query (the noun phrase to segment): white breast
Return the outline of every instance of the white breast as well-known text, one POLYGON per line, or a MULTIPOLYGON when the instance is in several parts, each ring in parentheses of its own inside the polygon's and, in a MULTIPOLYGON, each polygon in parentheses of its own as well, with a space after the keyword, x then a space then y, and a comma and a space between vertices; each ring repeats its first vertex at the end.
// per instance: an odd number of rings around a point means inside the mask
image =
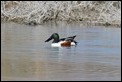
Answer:
POLYGON ((56 43, 52 43, 51 46, 54 47, 61 47, 61 43, 65 42, 63 41, 56 43))

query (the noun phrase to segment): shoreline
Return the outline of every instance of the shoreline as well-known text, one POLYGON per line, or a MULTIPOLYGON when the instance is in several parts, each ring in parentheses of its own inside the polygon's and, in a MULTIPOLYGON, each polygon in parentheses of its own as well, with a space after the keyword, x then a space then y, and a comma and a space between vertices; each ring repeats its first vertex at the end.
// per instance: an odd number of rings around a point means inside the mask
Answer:
POLYGON ((100 22, 92 21, 92 22, 88 20, 87 22, 87 20, 83 21, 61 21, 51 20, 44 22, 40 24, 32 21, 27 23, 25 22, 20 22, 21 20, 17 21, 1 21, 1 23, 10 23, 11 22, 19 24, 30 25, 30 26, 43 25, 48 24, 50 22, 51 23, 58 24, 60 22, 68 24, 76 23, 77 25, 77 23, 81 25, 82 26, 103 26, 107 27, 112 26, 113 27, 114 26, 120 28, 121 28, 121 24, 111 24, 107 22, 100 22))

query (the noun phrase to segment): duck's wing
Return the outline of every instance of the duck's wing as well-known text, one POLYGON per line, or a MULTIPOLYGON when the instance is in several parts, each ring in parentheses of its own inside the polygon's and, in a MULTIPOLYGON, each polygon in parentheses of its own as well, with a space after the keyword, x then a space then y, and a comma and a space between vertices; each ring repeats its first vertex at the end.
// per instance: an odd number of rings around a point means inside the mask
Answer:
POLYGON ((71 36, 66 38, 62 38, 58 41, 69 41, 73 42, 77 45, 78 42, 77 42, 73 39, 77 36, 75 35, 76 36, 71 36))
POLYGON ((65 41, 63 40, 67 41, 71 41, 71 42, 75 40, 73 39, 77 36, 75 35, 76 36, 71 36, 66 38, 62 38, 58 41, 65 41))
POLYGON ((59 40, 63 41, 67 39, 73 39, 77 36, 75 35, 76 36, 71 36, 66 38, 62 38, 59 40))
POLYGON ((73 39, 76 37, 76 36, 77 35, 68 37, 66 38, 73 39))
POLYGON ((63 41, 67 38, 62 38, 60 39, 59 40, 59 41, 63 41))

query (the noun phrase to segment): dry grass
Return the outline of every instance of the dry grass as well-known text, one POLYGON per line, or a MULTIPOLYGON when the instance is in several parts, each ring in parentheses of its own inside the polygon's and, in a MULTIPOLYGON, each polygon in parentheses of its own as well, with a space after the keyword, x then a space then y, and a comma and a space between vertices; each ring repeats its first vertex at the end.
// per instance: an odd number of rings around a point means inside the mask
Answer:
POLYGON ((13 21, 18 23, 22 23, 31 24, 31 23, 38 24, 43 24, 43 23, 51 20, 62 21, 74 22, 81 21, 89 21, 89 23, 97 24, 109 25, 113 24, 114 25, 121 25, 121 1, 1 1, 1 15, 2 21, 13 21))

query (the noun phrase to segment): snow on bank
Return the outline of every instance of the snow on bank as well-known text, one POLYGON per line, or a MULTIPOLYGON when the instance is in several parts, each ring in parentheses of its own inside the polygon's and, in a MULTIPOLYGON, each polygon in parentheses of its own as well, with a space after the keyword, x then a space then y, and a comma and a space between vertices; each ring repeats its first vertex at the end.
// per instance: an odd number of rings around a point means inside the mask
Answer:
POLYGON ((13 21, 19 23, 32 24, 30 23, 37 24, 42 24, 50 20, 63 21, 90 21, 90 23, 107 24, 107 25, 112 24, 122 25, 121 24, 121 1, 1 1, 1 21, 13 21))

